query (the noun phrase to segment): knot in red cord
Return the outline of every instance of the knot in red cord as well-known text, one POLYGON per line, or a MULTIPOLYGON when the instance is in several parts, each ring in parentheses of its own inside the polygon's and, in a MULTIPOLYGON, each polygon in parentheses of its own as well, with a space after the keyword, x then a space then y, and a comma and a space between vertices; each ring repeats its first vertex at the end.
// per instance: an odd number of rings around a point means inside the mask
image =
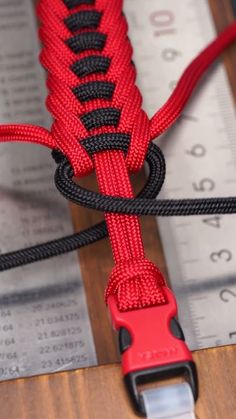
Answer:
POLYGON ((163 276, 159 269, 151 262, 146 259, 133 259, 121 263, 115 266, 111 274, 105 296, 107 301, 110 295, 116 295, 118 302, 119 311, 124 311, 154 306, 166 303, 166 300, 162 288, 165 284, 163 276))
POLYGON ((64 153, 71 162, 76 176, 80 177, 88 174, 95 169, 92 160, 79 142, 86 137, 108 132, 118 132, 130 135, 130 145, 126 159, 126 164, 128 171, 133 172, 137 171, 142 167, 150 138, 150 122, 145 112, 141 109, 142 97, 138 89, 135 85, 136 71, 131 61, 132 53, 132 48, 127 36, 127 23, 122 12, 122 0, 109 1, 105 0, 96 0, 96 2, 78 2, 78 6, 68 7, 66 1, 50 0, 41 0, 38 9, 38 13, 42 23, 40 34, 44 48, 41 54, 41 62, 48 71, 48 86, 50 93, 47 100, 47 106, 54 118, 52 131, 58 149, 64 153))

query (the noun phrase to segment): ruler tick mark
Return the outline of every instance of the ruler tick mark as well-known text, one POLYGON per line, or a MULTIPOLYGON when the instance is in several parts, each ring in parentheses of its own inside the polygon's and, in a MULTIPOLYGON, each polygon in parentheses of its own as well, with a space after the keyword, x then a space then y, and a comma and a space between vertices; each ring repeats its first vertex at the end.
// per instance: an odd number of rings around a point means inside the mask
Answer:
POLYGON ((207 336, 202 336, 198 338, 201 340, 210 339, 215 338, 218 336, 216 335, 205 335, 207 336))
POLYGON ((229 184, 236 183, 236 178, 232 179, 226 179, 224 182, 224 183, 229 184))
POLYGON ((200 260, 198 259, 188 259, 183 261, 184 264, 189 264, 196 263, 200 260))
POLYGON ((192 299, 190 300, 194 302, 195 301, 197 301, 205 300, 209 297, 205 296, 193 296, 195 297, 192 296, 188 299, 192 299))
POLYGON ((175 154, 170 152, 165 152, 164 150, 164 153, 165 157, 169 159, 170 158, 175 157, 175 154))
POLYGON ((174 187, 176 188, 172 188, 166 189, 166 193, 168 194, 169 192, 173 193, 174 192, 178 192, 182 190, 182 188, 180 187, 174 187))
POLYGON ((226 162, 225 165, 228 166, 235 166, 235 161, 228 161, 230 162, 226 162))
POLYGON ((196 282, 199 284, 199 278, 186 278, 186 281, 188 281, 188 286, 194 285, 192 286, 194 286, 196 282))
POLYGON ((191 223, 187 222, 182 223, 176 224, 176 228, 180 228, 187 227, 191 226, 191 223))
POLYGON ((226 144, 224 145, 216 146, 215 149, 218 150, 229 149, 230 148, 230 144, 226 144))

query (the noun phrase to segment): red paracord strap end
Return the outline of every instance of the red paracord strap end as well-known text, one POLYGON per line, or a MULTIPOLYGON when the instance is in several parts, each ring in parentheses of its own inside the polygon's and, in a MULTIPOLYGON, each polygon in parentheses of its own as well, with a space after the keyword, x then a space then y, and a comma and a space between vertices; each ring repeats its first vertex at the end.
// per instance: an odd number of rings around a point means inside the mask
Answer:
POLYGON ((115 266, 111 274, 106 292, 105 298, 107 303, 110 296, 116 296, 118 306, 119 310, 123 312, 125 311, 160 305, 167 303, 168 300, 163 292, 163 286, 165 286, 165 281, 163 275, 155 265, 146 259, 131 259, 133 260, 126 261, 115 266))

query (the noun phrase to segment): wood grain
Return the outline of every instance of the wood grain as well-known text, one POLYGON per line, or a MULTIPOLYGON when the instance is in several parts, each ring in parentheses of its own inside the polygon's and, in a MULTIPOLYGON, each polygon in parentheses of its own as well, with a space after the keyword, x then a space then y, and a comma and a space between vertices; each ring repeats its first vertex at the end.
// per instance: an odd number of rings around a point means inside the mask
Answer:
MULTIPOLYGON (((125 391, 119 365, 107 365, 94 368, 90 368, 66 373, 59 373, 46 376, 1 383, 0 392, 1 419, 112 419, 133 419, 137 418, 133 412, 125 391)), ((196 407, 197 419, 236 419, 236 382, 235 378, 236 372, 236 347, 226 347, 217 349, 203 350, 195 353, 194 358, 198 368, 200 384, 200 397, 196 407)))

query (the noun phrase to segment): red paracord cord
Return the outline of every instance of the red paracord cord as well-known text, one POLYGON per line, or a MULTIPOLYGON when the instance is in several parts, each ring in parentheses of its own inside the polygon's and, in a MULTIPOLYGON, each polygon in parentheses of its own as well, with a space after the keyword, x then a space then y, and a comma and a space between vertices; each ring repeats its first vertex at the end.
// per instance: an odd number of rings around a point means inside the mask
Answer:
MULTIPOLYGON (((78 178, 84 176, 95 170, 100 190, 103 194, 124 197, 134 197, 128 173, 138 171, 143 164, 149 142, 170 127, 180 114, 200 78, 212 62, 236 37, 236 23, 228 28, 193 61, 184 73, 169 100, 154 116, 150 122, 145 112, 141 109, 142 97, 135 83, 136 74, 135 67, 131 62, 132 48, 127 37, 127 23, 122 13, 122 0, 112 0, 80 1, 80 5, 72 8, 68 7, 69 1, 57 0, 40 0, 38 12, 41 23, 40 35, 44 47, 41 57, 42 64, 48 71, 48 88, 50 93, 47 100, 47 107, 55 119, 50 133, 43 128, 26 125, 6 125, 0 127, 0 141, 25 141, 37 143, 59 150, 69 159, 78 178), (96 134, 116 132, 130 134, 130 146, 126 158, 122 151, 109 151, 97 153, 92 160, 80 143, 82 139, 96 134), (91 55, 106 57, 110 62, 107 72, 93 73, 80 78, 71 69, 75 62, 91 55), (113 96, 80 101, 74 92, 77 87, 91 82, 110 82, 114 87, 113 96), (105 35, 104 47, 99 50, 90 49, 74 53, 67 41, 80 34, 94 32, 105 35), (105 108, 112 108, 120 112, 118 123, 86 128, 83 120, 84 115, 105 108), (94 29, 84 27, 78 30, 70 30, 66 23, 68 18, 81 11, 97 11, 101 16, 99 23, 94 29)), ((162 304, 166 302, 162 288, 164 281, 162 274, 145 256, 141 235, 139 220, 136 216, 111 214, 105 214, 115 262, 106 293, 106 298, 111 295, 116 295, 119 308, 122 311, 162 304)))
MULTIPOLYGON (((48 87, 51 93, 48 100, 48 106, 55 119, 52 132, 60 142, 59 147, 70 160, 75 156, 72 164, 77 176, 84 176, 93 169, 92 163, 84 151, 82 155, 78 140, 96 134, 107 132, 125 132, 131 135, 130 149, 126 161, 122 152, 118 151, 105 152, 97 154, 94 159, 94 165, 100 189, 103 194, 127 197, 134 197, 129 178, 129 172, 137 171, 142 167, 150 137, 149 128, 150 124, 146 115, 141 109, 142 97, 135 84, 136 73, 134 67, 131 63, 132 49, 127 37, 127 22, 121 13, 122 7, 122 1, 96 0, 96 6, 80 6, 69 11, 62 1, 54 0, 50 2, 42 0, 38 11, 42 25, 40 33, 44 47, 41 59, 44 66, 49 70, 48 87), (106 74, 92 74, 80 80, 71 72, 70 67, 78 59, 78 55, 69 50, 66 41, 72 37, 72 33, 66 28, 64 22, 67 17, 79 11, 95 9, 102 14, 101 20, 97 32, 108 35, 101 55, 111 58, 111 64, 106 74), (115 90, 111 100, 98 99, 80 103, 71 90, 81 82, 85 83, 95 80, 107 80, 115 84, 115 90), (121 111, 118 127, 103 127, 87 131, 80 120, 81 116, 96 109, 108 107, 113 107, 121 111)), ((107 291, 107 296, 112 293, 117 295, 120 310, 125 310, 159 304, 166 302, 160 286, 165 285, 161 273, 152 263, 145 258, 138 217, 125 215, 106 214, 106 220, 116 265, 112 273, 107 291)), ((92 54, 91 50, 81 53, 79 59, 92 54)))

